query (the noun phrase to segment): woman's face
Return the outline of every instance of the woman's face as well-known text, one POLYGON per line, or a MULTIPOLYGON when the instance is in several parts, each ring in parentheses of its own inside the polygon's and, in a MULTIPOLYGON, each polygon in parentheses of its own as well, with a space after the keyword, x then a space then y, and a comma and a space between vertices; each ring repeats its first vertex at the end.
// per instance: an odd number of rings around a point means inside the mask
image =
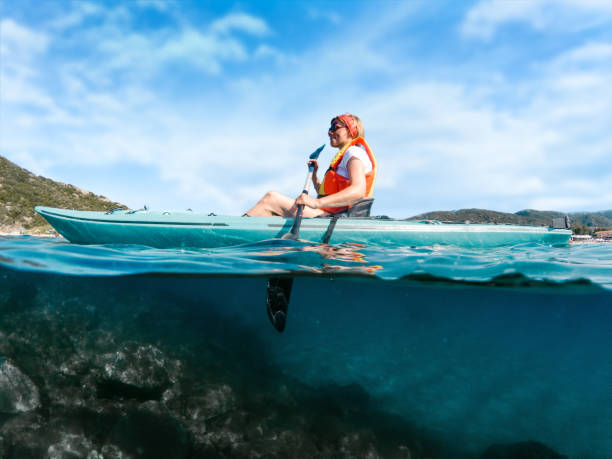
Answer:
POLYGON ((330 140, 330 146, 337 148, 341 148, 352 140, 350 136, 349 131, 345 124, 340 121, 335 119, 332 123, 328 131, 328 133, 330 140))

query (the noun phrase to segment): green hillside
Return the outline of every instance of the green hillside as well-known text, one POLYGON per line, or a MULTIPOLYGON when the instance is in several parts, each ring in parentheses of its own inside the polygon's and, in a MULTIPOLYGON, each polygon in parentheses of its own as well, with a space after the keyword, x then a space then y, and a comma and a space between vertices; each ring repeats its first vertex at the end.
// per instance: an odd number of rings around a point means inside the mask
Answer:
POLYGON ((556 216, 551 217, 540 215, 523 215, 493 211, 482 209, 462 209, 454 211, 435 211, 415 216, 414 219, 425 219, 454 222, 490 223, 499 224, 509 224, 532 225, 538 226, 541 225, 550 225, 552 218, 564 215, 560 213, 552 213, 556 216))
MULTIPOLYGON (((499 212, 481 209, 461 209, 452 211, 437 211, 429 212, 412 217, 412 219, 423 219, 453 222, 461 222, 484 223, 507 224, 530 225, 535 226, 548 226, 552 224, 553 218, 565 217, 565 214, 557 211, 542 211, 530 209, 522 210, 515 213, 509 213, 499 212)), ((569 214, 572 228, 576 233, 591 233, 599 229, 612 228, 612 211, 601 211, 599 212, 578 212, 569 214)))
MULTIPOLYGON (((576 233, 592 233, 597 230, 602 229, 608 229, 612 228, 612 210, 606 210, 608 211, 588 212, 574 212, 568 214, 572 223, 572 227, 576 233)), ((564 215, 564 214, 557 212, 553 212, 530 210, 524 210, 516 213, 518 215, 535 216, 552 219, 564 215)))
POLYGON ((0 232, 9 232, 18 231, 22 228, 31 233, 41 233, 51 228, 44 219, 34 212, 34 206, 39 205, 64 208, 72 208, 86 210, 105 210, 123 205, 111 201, 104 197, 80 189, 71 185, 56 182, 50 179, 33 174, 0 156, 0 232))

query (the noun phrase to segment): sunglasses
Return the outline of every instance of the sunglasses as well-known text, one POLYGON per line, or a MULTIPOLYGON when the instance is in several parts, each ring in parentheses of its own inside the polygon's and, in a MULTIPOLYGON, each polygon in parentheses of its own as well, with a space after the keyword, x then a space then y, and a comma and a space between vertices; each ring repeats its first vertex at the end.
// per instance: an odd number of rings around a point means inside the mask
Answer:
POLYGON ((328 131, 329 132, 334 132, 342 128, 346 128, 347 126, 341 123, 335 123, 331 125, 328 131))

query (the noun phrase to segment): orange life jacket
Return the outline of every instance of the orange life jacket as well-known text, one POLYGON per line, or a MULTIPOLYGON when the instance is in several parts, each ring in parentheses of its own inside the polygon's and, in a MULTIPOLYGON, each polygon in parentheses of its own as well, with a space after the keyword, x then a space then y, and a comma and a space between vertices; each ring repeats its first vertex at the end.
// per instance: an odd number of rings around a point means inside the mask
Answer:
MULTIPOLYGON (((348 148, 355 145, 363 146, 372 164, 372 171, 365 173, 366 183, 366 197, 372 197, 377 171, 377 165, 375 157, 366 141, 363 137, 357 137, 339 151, 332 160, 319 188, 319 197, 336 193, 346 188, 351 184, 350 179, 343 176, 337 173, 337 168, 348 148)), ((329 213, 336 213, 348 209, 350 205, 346 206, 329 208, 323 208, 323 210, 329 213)))

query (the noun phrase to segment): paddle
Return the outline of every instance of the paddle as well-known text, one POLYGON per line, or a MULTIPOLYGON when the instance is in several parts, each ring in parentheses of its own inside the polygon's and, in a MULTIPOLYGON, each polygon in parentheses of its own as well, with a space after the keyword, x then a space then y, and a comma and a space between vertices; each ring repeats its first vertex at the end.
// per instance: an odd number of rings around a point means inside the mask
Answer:
MULTIPOLYGON (((289 232, 282 236, 282 239, 292 239, 296 240, 298 237, 301 224, 304 206, 305 205, 301 204, 297 206, 297 210, 295 219, 291 229, 289 232)), ((303 194, 308 194, 314 168, 310 161, 317 159, 320 153, 324 148, 326 144, 323 144, 310 155, 309 159, 309 163, 308 172, 302 193, 303 194)))
MULTIPOLYGON (((278 332, 282 332, 285 327, 286 319, 293 281, 293 278, 269 278, 267 285, 267 313, 270 321, 278 332)), ((296 240, 298 237, 304 209, 304 205, 300 204, 297 209, 296 215, 291 230, 280 238, 296 240)), ((325 145, 322 145, 311 154, 309 158, 309 163, 308 172, 303 189, 302 194, 308 194, 314 168, 310 161, 317 159, 321 151, 324 149, 325 145)))

